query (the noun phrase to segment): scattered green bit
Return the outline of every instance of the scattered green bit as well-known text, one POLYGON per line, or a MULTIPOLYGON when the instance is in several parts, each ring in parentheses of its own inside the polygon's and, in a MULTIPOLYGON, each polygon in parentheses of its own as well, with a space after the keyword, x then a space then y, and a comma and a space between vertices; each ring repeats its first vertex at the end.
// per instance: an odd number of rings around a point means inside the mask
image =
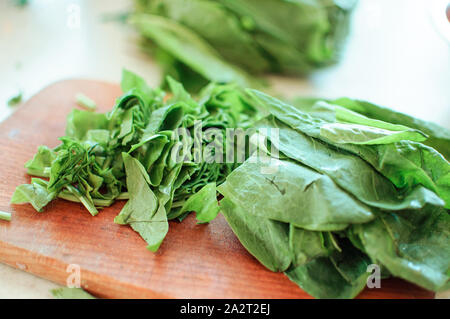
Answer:
POLYGON ((10 221, 11 219, 11 213, 0 211, 0 220, 10 221))
POLYGON ((14 96, 9 99, 7 103, 8 106, 11 107, 17 106, 22 100, 23 94, 21 90, 19 93, 18 93, 14 96))
POLYGON ((142 45, 144 50, 151 53, 161 65, 165 73, 186 84, 194 90, 200 87, 207 81, 224 82, 232 81, 247 86, 254 86, 259 83, 254 78, 266 73, 297 74, 304 75, 318 68, 331 64, 337 60, 339 50, 348 32, 350 14, 357 0, 333 0, 327 1, 317 0, 299 1, 275 0, 135 0, 135 11, 130 17, 129 21, 141 34, 143 38, 142 45))
POLYGON ((71 288, 63 287, 65 288, 60 288, 51 290, 52 295, 57 299, 96 299, 95 297, 85 291, 81 288, 71 288))
POLYGON ((78 93, 76 96, 76 100, 78 105, 88 110, 92 111, 96 110, 97 106, 95 102, 96 101, 94 101, 85 95, 81 93, 78 93))
POLYGON ((11 203, 18 204, 30 203, 36 211, 41 212, 46 205, 52 200, 56 197, 56 193, 49 190, 47 181, 37 178, 32 178, 31 184, 23 184, 17 187, 11 199, 11 203))

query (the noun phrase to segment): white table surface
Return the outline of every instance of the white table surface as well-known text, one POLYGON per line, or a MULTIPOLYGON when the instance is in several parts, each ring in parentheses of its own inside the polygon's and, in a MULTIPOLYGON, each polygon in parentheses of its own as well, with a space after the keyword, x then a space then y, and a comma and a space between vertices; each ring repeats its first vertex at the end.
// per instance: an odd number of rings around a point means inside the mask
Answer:
MULTIPOLYGON (((269 77, 274 90, 291 97, 299 95, 333 97, 346 96, 368 100, 427 120, 434 121, 450 129, 450 24, 441 19, 433 19, 435 10, 446 0, 361 0, 353 16, 352 30, 340 63, 318 72, 306 79, 269 77)), ((131 0, 30 0, 30 4, 23 8, 14 7, 11 0, 0 0, 0 122, 15 110, 6 106, 6 101, 21 90, 25 100, 52 82, 69 78, 88 78, 119 82, 122 68, 126 67, 139 73, 154 87, 159 83, 160 71, 148 56, 140 52, 136 45, 137 37, 134 31, 120 24, 102 21, 102 15, 123 11, 131 6, 131 0), (80 9, 79 28, 73 18, 74 12, 80 9)), ((5 265, 0 264, 0 298, 51 298, 49 291, 58 285, 5 265)), ((438 298, 450 298, 450 292, 437 294, 438 298)))

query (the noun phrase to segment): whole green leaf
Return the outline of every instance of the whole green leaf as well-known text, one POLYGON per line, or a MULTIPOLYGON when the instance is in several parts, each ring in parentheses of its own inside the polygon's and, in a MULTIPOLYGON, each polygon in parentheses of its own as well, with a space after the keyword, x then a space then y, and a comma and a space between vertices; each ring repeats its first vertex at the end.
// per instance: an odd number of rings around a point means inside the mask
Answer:
MULTIPOLYGON (((447 160, 434 149, 426 145, 413 141, 409 135, 408 140, 390 141, 393 143, 380 145, 359 145, 334 143, 334 146, 357 155, 369 163, 378 171, 390 180, 397 188, 401 188, 406 192, 411 190, 416 185, 422 185, 438 194, 446 202, 446 208, 450 208, 450 184, 449 180, 450 166, 447 160)), ((332 124, 321 124, 321 133, 318 137, 311 129, 309 135, 320 138, 327 142, 333 143, 332 139, 322 134, 323 126, 336 124, 337 120, 351 123, 368 124, 377 127, 391 130, 404 131, 409 134, 410 129, 403 125, 390 123, 379 120, 374 120, 340 106, 313 99, 309 100, 301 100, 297 99, 295 105, 298 109, 332 124)), ((353 137, 354 140, 361 137, 353 137)), ((354 101, 349 99, 345 101, 354 101)), ((390 114, 389 110, 385 111, 390 114)))
POLYGON ((402 140, 408 140, 420 142, 426 140, 426 136, 419 131, 415 130, 394 131, 357 124, 331 123, 320 126, 320 134, 326 139, 334 143, 342 144, 364 144, 368 145, 379 144, 388 144, 398 142, 402 140))
POLYGON ((397 187, 406 191, 411 190, 417 185, 422 185, 438 194, 441 199, 445 202, 445 207, 450 209, 450 164, 442 155, 432 148, 426 145, 420 143, 409 141, 399 141, 394 144, 384 145, 378 145, 374 147, 347 145, 343 148, 353 153, 357 154, 390 180, 397 187))
MULTIPOLYGON (((389 159, 386 153, 377 155, 383 151, 383 145, 378 146, 374 145, 370 147, 363 145, 339 144, 332 145, 343 150, 352 152, 370 163, 393 182, 397 182, 399 173, 404 178, 415 183, 404 189, 403 192, 408 193, 418 192, 421 197, 428 195, 418 185, 424 180, 424 186, 433 191, 437 191, 437 186, 429 183, 422 177, 424 173, 429 176, 433 184, 438 184, 442 185, 442 181, 437 182, 435 175, 428 172, 427 167, 444 172, 437 174, 438 179, 442 176, 446 176, 447 172, 450 167, 447 161, 442 158, 439 161, 439 156, 425 156, 429 159, 435 158, 437 161, 424 161, 425 165, 415 165, 420 176, 415 181, 409 173, 410 171, 398 167, 394 174, 388 169, 384 169, 384 158, 389 159)), ((333 143, 329 140, 323 138, 320 133, 320 128, 328 122, 322 118, 312 116, 291 105, 276 99, 256 90, 248 90, 254 97, 259 100, 263 107, 267 108, 276 118, 293 128, 311 137, 322 140, 328 144, 333 143)), ((412 164, 404 163, 410 160, 401 156, 396 156, 396 158, 391 157, 390 161, 394 167, 396 162, 410 166, 412 164)), ((401 144, 397 147, 398 143, 413 145, 413 141, 401 142, 389 144, 391 154, 395 155, 395 148, 401 148, 401 144)), ((445 186, 441 191, 447 199, 447 191, 445 186)), ((367 169, 358 169, 358 171, 367 171, 367 169)), ((396 209, 392 207, 384 207, 387 209, 396 209)), ((339 154, 336 151, 331 154, 339 154)), ((400 185, 396 184, 400 187, 406 185, 400 185)), ((355 159, 351 160, 359 162, 355 159)), ((442 179, 446 182, 446 178, 442 179)))
POLYGON ((360 158, 349 153, 340 151, 321 141, 300 132, 280 122, 273 118, 268 118, 260 121, 257 125, 261 128, 271 127, 279 129, 279 140, 277 146, 282 153, 291 158, 319 172, 328 176, 340 187, 354 196, 360 201, 370 206, 390 210, 400 210, 408 208, 417 209, 422 207, 427 203, 441 207, 444 203, 435 193, 419 185, 415 187, 409 192, 404 193, 397 189, 390 181, 380 174, 371 166, 366 162, 360 158))
POLYGON ((253 155, 242 165, 233 171, 228 177, 225 183, 218 187, 219 192, 249 214, 289 223, 301 228, 321 231, 340 230, 345 228, 352 223, 364 223, 373 219, 374 217, 369 207, 351 197, 348 193, 338 187, 328 176, 316 172, 302 165, 292 161, 260 157, 253 155), (267 167, 272 168, 274 172, 264 172, 267 167))
POLYGON ((400 112, 395 111, 386 107, 379 106, 365 101, 355 100, 347 98, 342 98, 332 101, 332 102, 348 109, 365 115, 371 118, 402 125, 417 129, 429 135, 431 137, 424 143, 432 147, 442 154, 448 161, 450 158, 450 130, 449 130, 434 123, 425 121, 400 112))
POLYGON ((292 224, 290 224, 289 237, 289 243, 293 256, 293 265, 297 266, 306 264, 315 259, 319 257, 324 257, 329 255, 333 249, 331 247, 327 247, 326 240, 324 237, 324 233, 319 231, 312 231, 296 227, 292 224))
POLYGON ((412 282, 429 290, 438 291, 450 288, 450 245, 450 218, 449 211, 442 208, 427 207, 419 211, 408 211, 396 213, 382 214, 375 221, 362 225, 354 226, 357 233, 366 252, 373 260, 382 264, 394 275, 412 282))
POLYGON ((283 271, 288 268, 292 260, 289 247, 288 231, 288 225, 283 223, 246 213, 241 207, 236 205, 227 198, 223 198, 220 203, 221 211, 234 232, 244 247, 257 259, 265 266, 272 271, 283 271))
MULTIPOLYGON (((347 123, 359 124, 376 128, 379 128, 394 131, 413 131, 413 129, 407 126, 399 124, 394 124, 390 122, 383 121, 376 119, 370 118, 359 113, 338 105, 333 104, 329 105, 333 110, 335 114, 336 119, 340 122, 347 123)), ((418 134, 419 132, 423 137, 427 137, 426 135, 418 130, 416 130, 418 134)), ((327 103, 322 101, 321 103, 327 103)))
POLYGON ((297 284, 308 293, 317 298, 336 298, 343 299, 356 297, 365 287, 367 279, 370 274, 367 270, 367 266, 370 264, 370 260, 362 253, 349 244, 341 253, 336 252, 330 257, 319 257, 306 264, 291 268, 285 272, 289 279, 297 284))

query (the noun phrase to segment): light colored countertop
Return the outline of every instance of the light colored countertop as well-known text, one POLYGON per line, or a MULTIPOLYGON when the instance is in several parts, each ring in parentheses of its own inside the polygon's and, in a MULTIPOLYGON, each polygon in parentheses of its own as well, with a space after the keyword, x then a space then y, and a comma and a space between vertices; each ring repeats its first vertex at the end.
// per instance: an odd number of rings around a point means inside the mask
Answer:
MULTIPOLYGON (((289 79, 273 76, 269 78, 275 91, 290 96, 322 96, 330 98, 344 96, 368 100, 428 120, 450 127, 450 24, 434 18, 434 12, 445 0, 361 0, 353 17, 352 31, 339 64, 319 71, 307 79, 289 79)), ((15 110, 6 106, 6 101, 21 90, 25 100, 52 82, 69 78, 90 78, 119 83, 122 68, 126 67, 140 74, 153 86, 159 85, 160 71, 151 59, 139 51, 136 44, 137 36, 131 29, 118 23, 101 21, 105 14, 118 13, 131 7, 131 0, 31 0, 28 6, 19 9, 6 0, 0 2, 0 41, 3 45, 0 54, 0 122, 15 110), (79 9, 79 26, 75 15, 79 9)), ((0 264, 0 298, 51 298, 49 290, 59 286, 50 282, 13 268, 0 264)), ((450 298, 450 292, 437 294, 438 298, 450 298)))

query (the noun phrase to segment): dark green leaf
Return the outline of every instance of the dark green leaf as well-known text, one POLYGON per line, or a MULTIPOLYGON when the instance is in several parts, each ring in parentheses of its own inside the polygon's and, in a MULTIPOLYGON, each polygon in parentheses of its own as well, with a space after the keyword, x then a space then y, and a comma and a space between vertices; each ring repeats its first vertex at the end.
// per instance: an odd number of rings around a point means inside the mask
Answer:
POLYGON ((127 178, 127 187, 130 195, 130 199, 119 214, 114 221, 120 224, 130 224, 133 229, 141 235, 141 236, 148 244, 147 248, 153 252, 157 251, 168 231, 168 223, 164 203, 159 203, 157 198, 150 188, 149 178, 142 165, 139 161, 124 152, 123 157, 127 178))
POLYGON ((245 212, 238 206, 233 203, 229 199, 225 198, 220 201, 221 211, 244 247, 265 266, 272 271, 283 271, 287 269, 291 263, 292 258, 290 254, 288 232, 288 225, 283 223, 252 215, 245 212))

